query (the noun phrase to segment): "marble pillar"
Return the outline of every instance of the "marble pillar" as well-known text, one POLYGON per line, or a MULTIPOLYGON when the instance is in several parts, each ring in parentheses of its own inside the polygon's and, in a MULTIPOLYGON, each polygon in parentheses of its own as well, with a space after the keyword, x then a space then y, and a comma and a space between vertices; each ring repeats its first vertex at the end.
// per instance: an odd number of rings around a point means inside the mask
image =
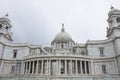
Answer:
POLYGON ((83 74, 82 62, 82 59, 80 62, 80 67, 81 65, 80 69, 81 67, 81 74, 83 74))

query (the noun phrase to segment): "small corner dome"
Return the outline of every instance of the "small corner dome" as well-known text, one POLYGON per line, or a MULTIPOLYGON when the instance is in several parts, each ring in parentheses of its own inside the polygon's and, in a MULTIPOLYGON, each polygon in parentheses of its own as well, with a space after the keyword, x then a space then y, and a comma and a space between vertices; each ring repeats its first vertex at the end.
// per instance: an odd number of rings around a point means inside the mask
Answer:
POLYGON ((62 26, 61 32, 57 34, 52 42, 52 43, 55 42, 62 42, 67 41, 65 42, 71 41, 69 42, 74 42, 69 34, 65 32, 64 26, 63 28, 62 26))
POLYGON ((8 15, 7 13, 4 17, 0 17, 0 21, 5 21, 9 23, 11 23, 10 18, 9 20, 8 15))
POLYGON ((108 16, 110 16, 112 14, 119 14, 120 12, 120 10, 115 8, 112 6, 111 5, 111 10, 109 11, 108 16))

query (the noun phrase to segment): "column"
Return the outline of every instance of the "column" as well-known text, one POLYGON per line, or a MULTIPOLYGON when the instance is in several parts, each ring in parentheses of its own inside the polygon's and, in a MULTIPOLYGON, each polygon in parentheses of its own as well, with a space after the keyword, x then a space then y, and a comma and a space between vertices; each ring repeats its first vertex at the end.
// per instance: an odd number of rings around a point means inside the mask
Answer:
POLYGON ((26 69, 25 73, 28 73, 28 62, 26 62, 26 69))
POLYGON ((71 66, 71 75, 72 73, 72 60, 70 60, 71 66))
POLYGON ((92 59, 91 61, 91 73, 93 76, 94 72, 93 61, 92 59))
POLYGON ((64 43, 65 49, 66 47, 66 43, 64 43))
POLYGON ((22 66, 23 64, 21 72, 23 75, 25 72, 26 67, 25 62, 22 62, 22 66))
POLYGON ((43 60, 41 60, 41 74, 43 74, 43 60))
POLYGON ((59 75, 61 75, 61 60, 59 58, 59 66, 58 64, 59 68, 59 75))
POLYGON ((0 72, 4 73, 2 72, 5 70, 3 70, 5 65, 4 62, 5 61, 2 61, 0 67, 0 72))
POLYGON ((85 70, 85 74, 87 74, 87 67, 86 66, 87 62, 85 61, 84 60, 85 70))
POLYGON ((117 58, 114 58, 114 64, 115 70, 114 68, 114 73, 119 74, 119 67, 118 69, 119 66, 117 58))
POLYGON ((61 41, 60 43, 60 49, 61 47, 61 41))
POLYGON ((67 63, 65 59, 65 74, 67 74, 67 63))
POLYGON ((32 67, 32 74, 34 74, 34 61, 31 62, 33 62, 32 67))
POLYGON ((31 65, 31 61, 29 61, 29 65, 28 74, 30 74, 31 65))
POLYGON ((36 68, 36 74, 38 74, 38 70, 39 62, 37 59, 36 68))
POLYGON ((58 65, 59 67, 58 60, 57 58, 56 61, 56 67, 57 65, 56 75, 60 74, 59 73, 59 69, 58 65))
POLYGON ((83 72, 82 68, 83 70, 82 65, 82 61, 80 59, 80 64, 81 68, 80 66, 81 70, 81 74, 83 74, 83 72))
POLYGON ((89 70, 89 74, 91 74, 91 70, 90 61, 88 62, 89 70))
POLYGON ((39 54, 40 54, 39 48, 37 48, 36 53, 39 54))
POLYGON ((27 62, 25 62, 25 72, 23 73, 27 73, 27 62))
POLYGON ((76 66, 76 74, 78 74, 78 69, 77 60, 75 60, 76 66))
POLYGON ((49 71, 48 72, 49 69, 48 58, 47 60, 47 72, 46 70, 47 73, 45 74, 49 75, 49 72, 48 74, 49 71))
POLYGON ((49 75, 51 75, 51 60, 49 60, 49 75))
POLYGON ((23 62, 23 65, 22 70, 23 68, 22 73, 23 74, 25 74, 26 64, 27 63, 23 62))

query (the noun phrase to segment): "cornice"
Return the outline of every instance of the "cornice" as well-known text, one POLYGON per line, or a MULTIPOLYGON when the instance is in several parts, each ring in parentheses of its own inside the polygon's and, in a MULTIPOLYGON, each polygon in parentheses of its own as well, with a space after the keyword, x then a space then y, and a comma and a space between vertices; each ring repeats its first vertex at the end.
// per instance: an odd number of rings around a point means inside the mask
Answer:
POLYGON ((89 41, 91 40, 87 41, 86 45, 95 45, 106 44, 114 42, 116 39, 120 39, 120 37, 116 37, 112 38, 104 40, 93 40, 89 41))
POLYGON ((2 44, 6 46, 13 47, 22 47, 35 48, 41 48, 41 46, 39 45, 32 45, 28 43, 8 43, 0 42, 2 44))
POLYGON ((106 37, 110 36, 114 29, 119 29, 120 31, 120 27, 112 27, 112 29, 111 29, 107 32, 107 36, 106 37))
POLYGON ((5 36, 5 38, 6 38, 11 41, 13 41, 13 40, 10 35, 6 34, 5 34, 1 32, 0 33, 1 34, 5 36), (9 36, 9 38, 6 36, 7 35, 9 36))
POLYGON ((113 41, 113 39, 107 39, 105 40, 88 40, 86 43, 86 45, 94 45, 105 44, 109 43, 113 41))
POLYGON ((50 54, 52 55, 34 55, 30 56, 30 55, 23 58, 23 60, 27 60, 36 59, 36 60, 40 58, 40 59, 44 59, 42 58, 47 59, 52 59, 56 58, 56 59, 60 58, 63 59, 61 58, 70 59, 80 59, 93 60, 106 60, 115 59, 115 58, 120 56, 120 55, 115 56, 111 56, 107 57, 108 56, 102 57, 96 57, 96 58, 89 56, 73 55, 56 55, 50 54))
POLYGON ((85 48, 86 47, 86 43, 82 44, 77 44, 79 43, 75 44, 75 45, 71 47, 76 47, 85 48))

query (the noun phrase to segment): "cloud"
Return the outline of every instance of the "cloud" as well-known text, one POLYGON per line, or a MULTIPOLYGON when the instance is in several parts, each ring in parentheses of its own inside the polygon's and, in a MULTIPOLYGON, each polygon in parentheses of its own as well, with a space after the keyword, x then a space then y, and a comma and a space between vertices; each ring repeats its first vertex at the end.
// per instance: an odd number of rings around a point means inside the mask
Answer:
POLYGON ((63 23, 65 23, 65 27, 67 33, 68 32, 76 42, 80 42, 81 43, 85 42, 89 39, 105 39, 106 37, 106 27, 108 26, 106 21, 108 16, 107 15, 108 11, 109 13, 109 8, 112 3, 116 8, 120 8, 119 1, 117 0, 93 0, 92 1, 88 0, 1 0, 0 3, 0 12, 1 12, 0 16, 2 16, 8 12, 10 16, 9 17, 12 23, 13 27, 12 29, 13 33, 14 42, 25 42, 34 44, 38 44, 45 45, 53 40, 56 34, 60 32, 62 22, 63 23))

